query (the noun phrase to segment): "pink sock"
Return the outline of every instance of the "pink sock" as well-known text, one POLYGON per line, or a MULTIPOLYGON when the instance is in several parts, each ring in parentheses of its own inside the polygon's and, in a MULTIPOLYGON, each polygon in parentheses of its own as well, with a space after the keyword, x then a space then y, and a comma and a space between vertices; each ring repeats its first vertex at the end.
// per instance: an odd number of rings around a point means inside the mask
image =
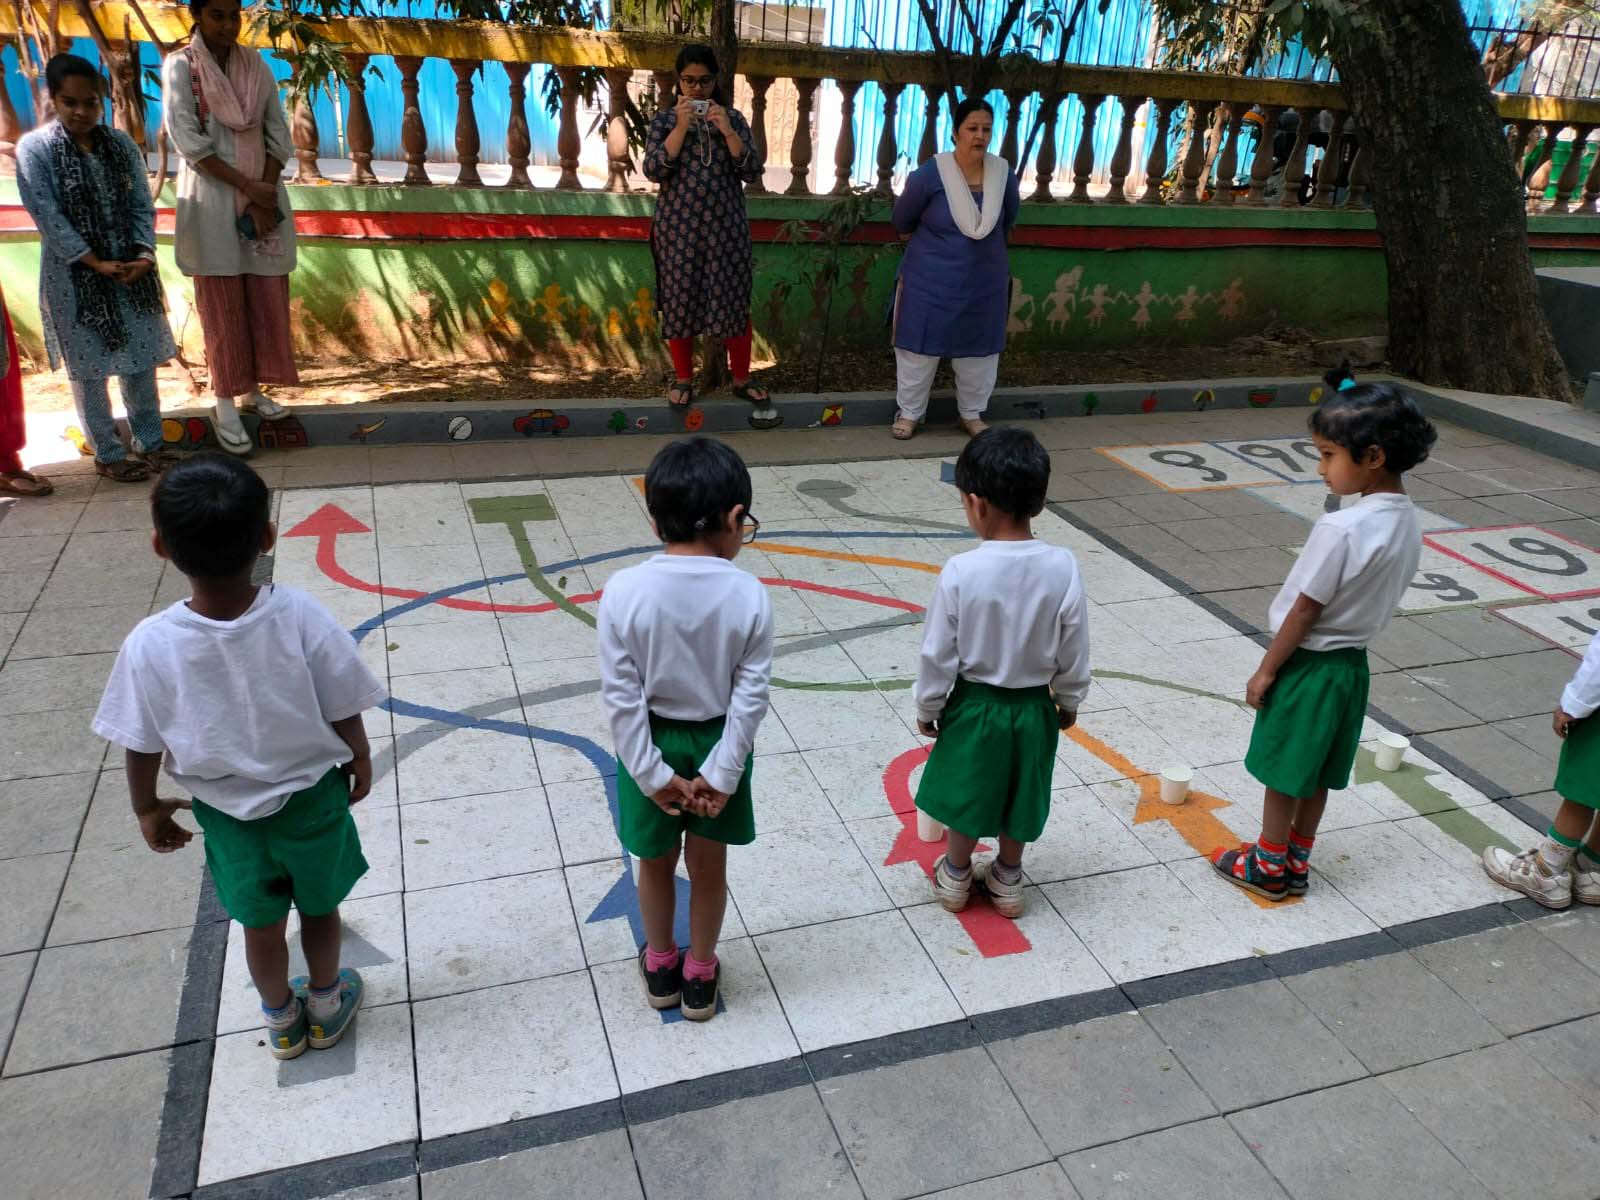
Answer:
POLYGON ((709 961, 702 961, 695 958, 692 953, 685 954, 683 972, 686 979, 696 979, 704 981, 709 981, 715 978, 718 962, 717 956, 713 955, 709 961))
POLYGON ((653 972, 661 969, 675 967, 679 961, 680 955, 679 949, 675 943, 667 950, 659 952, 647 947, 645 954, 645 962, 646 970, 653 972))

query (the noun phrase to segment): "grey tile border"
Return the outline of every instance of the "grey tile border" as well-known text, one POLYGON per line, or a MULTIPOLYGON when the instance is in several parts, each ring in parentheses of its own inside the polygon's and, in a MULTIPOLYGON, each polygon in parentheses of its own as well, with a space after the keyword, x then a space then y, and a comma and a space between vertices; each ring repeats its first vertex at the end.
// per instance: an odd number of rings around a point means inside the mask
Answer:
MULTIPOLYGON (((641 1092, 623 1095, 620 1102, 628 1125, 642 1124, 743 1099, 811 1085, 814 1079, 803 1058, 792 1058, 749 1068, 677 1082, 641 1092)), ((922 1056, 909 1053, 908 1058, 922 1056)))
POLYGON ((1413 949, 1442 941, 1522 923, 1503 904, 1493 903, 1488 905, 1449 913, 1392 927, 1385 931, 1406 949, 1413 949))
POLYGON ((1124 989, 1113 987, 1092 992, 979 1014, 972 1017, 971 1022, 984 1042, 989 1042, 1080 1023, 1097 1018, 1136 1010, 1136 1005, 1124 989))
POLYGON ((1274 976, 1261 957, 1251 957, 1123 984, 1122 988, 1136 1008, 1143 1008, 1183 998, 1271 980, 1274 976))
POLYGON ((963 1019, 906 1032, 806 1053, 803 1057, 814 1079, 820 1081, 892 1065, 909 1060, 981 1045, 982 1041, 971 1020, 963 1019))
POLYGON ((486 1128, 414 1143, 416 1170, 423 1174, 467 1163, 476 1162, 546 1145, 569 1141, 625 1127, 627 1123, 621 1101, 613 1099, 558 1112, 517 1120, 486 1128))
POLYGON ((403 1179, 416 1174, 416 1144, 405 1142, 255 1176, 222 1182, 197 1189, 192 1194, 192 1200, 315 1200, 359 1187, 403 1179))

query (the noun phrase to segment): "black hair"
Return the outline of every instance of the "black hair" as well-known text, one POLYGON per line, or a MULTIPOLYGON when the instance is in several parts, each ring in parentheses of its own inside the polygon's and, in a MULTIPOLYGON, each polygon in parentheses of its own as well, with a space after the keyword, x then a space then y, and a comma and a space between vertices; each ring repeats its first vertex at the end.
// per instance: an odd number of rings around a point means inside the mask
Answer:
POLYGON ((707 437, 696 437, 674 441, 656 454, 645 476, 645 503, 665 543, 689 543, 719 528, 732 508, 742 505, 748 514, 754 492, 749 470, 736 452, 724 443, 707 437))
POLYGON ((1348 388, 1325 400, 1312 414, 1309 421, 1310 431, 1344 448, 1359 462, 1371 446, 1378 446, 1384 451, 1386 468, 1398 475, 1426 460, 1437 437, 1435 428, 1414 401, 1400 389, 1392 385, 1379 383, 1348 388))
POLYGON ((216 452, 206 452, 192 456, 164 471, 151 494, 152 520, 171 561, 186 576, 196 579, 222 579, 249 569, 261 553, 262 542, 270 523, 269 490, 259 475, 241 460, 216 452))
POLYGON ((685 67, 692 64, 704 67, 716 77, 711 96, 718 104, 727 107, 729 103, 720 72, 720 68, 713 48, 709 45, 701 43, 691 43, 684 46, 679 52, 675 61, 675 72, 680 75, 685 67))
POLYGON ((48 94, 53 97, 57 95, 66 81, 71 78, 78 77, 86 78, 94 82, 98 91, 101 85, 101 76, 94 66, 87 60, 77 55, 64 53, 53 56, 46 64, 45 73, 48 94))
POLYGON ((1323 377, 1325 384, 1336 392, 1348 389, 1346 385, 1354 385, 1356 381, 1349 358, 1345 357, 1341 362, 1339 366, 1325 373, 1323 377))
POLYGON ((968 116, 977 111, 984 111, 993 119, 995 115, 992 105, 982 97, 976 96, 969 96, 957 105, 952 115, 952 131, 958 131, 968 116))
POLYGON ((1041 512, 1045 502, 1051 470, 1050 456, 1033 434, 1021 428, 997 426, 985 430, 969 441, 955 464, 955 484, 962 493, 982 498, 1017 520, 1029 520, 1041 512))
MULTIPOLYGON (((187 5, 192 16, 197 22, 202 13, 214 0, 187 0, 187 5)), ((242 8, 245 4, 245 0, 239 0, 242 8)))

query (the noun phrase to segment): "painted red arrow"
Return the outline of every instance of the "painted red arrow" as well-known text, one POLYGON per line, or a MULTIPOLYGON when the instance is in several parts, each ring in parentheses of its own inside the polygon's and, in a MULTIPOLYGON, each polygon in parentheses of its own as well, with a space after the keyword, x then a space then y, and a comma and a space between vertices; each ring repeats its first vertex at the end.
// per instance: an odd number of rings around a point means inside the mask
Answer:
MULTIPOLYGON (((910 790, 910 776, 930 755, 932 747, 917 747, 898 756, 888 765, 883 778, 883 786, 891 809, 900 820, 902 828, 884 861, 885 866, 915 861, 931 880, 936 859, 944 852, 943 842, 925 843, 917 836, 915 803, 910 790)), ((957 918, 983 957, 990 958, 1030 951, 1032 946, 1015 921, 1000 915, 984 895, 977 894, 957 918)), ((980 844, 979 849, 988 850, 988 846, 980 844)))

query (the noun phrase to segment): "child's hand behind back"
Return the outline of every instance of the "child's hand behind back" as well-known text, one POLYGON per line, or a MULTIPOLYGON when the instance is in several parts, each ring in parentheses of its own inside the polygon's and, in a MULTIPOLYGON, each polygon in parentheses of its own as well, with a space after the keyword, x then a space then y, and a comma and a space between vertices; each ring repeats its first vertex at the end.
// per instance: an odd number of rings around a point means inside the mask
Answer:
POLYGON ((652 795, 651 800, 669 816, 680 816, 685 808, 692 812, 698 812, 697 801, 693 787, 688 780, 674 774, 668 785, 652 795))
POLYGON ((360 756, 341 767, 349 786, 350 796, 349 802, 352 806, 366 797, 370 792, 372 784, 372 764, 369 756, 360 756))
POLYGON ((693 792, 698 806, 696 810, 699 815, 713 819, 721 814, 730 799, 729 794, 719 791, 707 782, 703 776, 697 776, 692 785, 693 792))
POLYGON ((174 800, 158 800, 154 809, 138 815, 140 828, 148 846, 157 853, 169 853, 185 846, 193 838, 193 832, 178 824, 172 817, 176 811, 190 809, 189 802, 174 800))

